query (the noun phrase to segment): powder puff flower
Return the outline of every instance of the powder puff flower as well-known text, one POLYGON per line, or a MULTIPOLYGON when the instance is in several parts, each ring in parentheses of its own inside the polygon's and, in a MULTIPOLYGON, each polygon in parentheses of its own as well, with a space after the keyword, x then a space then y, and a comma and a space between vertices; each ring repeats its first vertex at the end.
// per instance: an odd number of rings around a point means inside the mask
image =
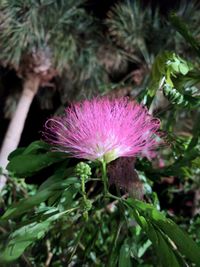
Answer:
POLYGON ((108 163, 120 157, 131 157, 140 156, 153 157, 155 149, 159 144, 158 132, 160 125, 160 121, 149 115, 147 109, 133 101, 131 101, 127 98, 122 98, 111 100, 107 98, 96 98, 92 100, 86 100, 72 105, 65 110, 65 115, 60 117, 55 117, 48 120, 45 125, 44 138, 50 143, 59 151, 65 152, 77 158, 87 159, 92 161, 97 160, 108 163))

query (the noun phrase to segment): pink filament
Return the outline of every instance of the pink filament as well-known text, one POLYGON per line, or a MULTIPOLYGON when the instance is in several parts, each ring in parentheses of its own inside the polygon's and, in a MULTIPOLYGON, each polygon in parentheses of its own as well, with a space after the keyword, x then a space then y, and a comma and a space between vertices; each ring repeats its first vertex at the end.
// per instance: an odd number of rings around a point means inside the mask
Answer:
POLYGON ((155 148, 160 144, 158 131, 160 126, 160 121, 149 115, 147 109, 133 101, 131 101, 127 98, 123 98, 112 100, 105 98, 96 98, 92 100, 86 100, 68 107, 65 111, 65 115, 61 117, 55 117, 48 120, 45 125, 44 138, 50 143, 54 145, 57 150, 65 152, 77 158, 81 158, 91 160, 101 159, 109 153, 115 153, 115 158, 122 157, 134 157, 140 155, 148 157, 153 157, 155 154, 155 148))

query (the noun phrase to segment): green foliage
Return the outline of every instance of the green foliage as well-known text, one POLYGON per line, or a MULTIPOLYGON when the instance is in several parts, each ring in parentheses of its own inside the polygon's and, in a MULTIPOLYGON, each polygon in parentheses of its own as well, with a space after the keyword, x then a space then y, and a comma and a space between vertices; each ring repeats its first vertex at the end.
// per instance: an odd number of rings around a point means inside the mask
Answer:
POLYGON ((66 155, 59 152, 55 153, 56 152, 49 152, 49 146, 41 141, 36 141, 29 146, 25 149, 21 149, 21 148, 17 150, 8 157, 13 160, 9 163, 7 167, 8 171, 13 172, 16 176, 21 177, 26 177, 31 175, 36 172, 57 162, 61 161, 66 160, 66 155))
MULTIPOLYGON (((119 46, 129 59, 135 62, 139 62, 141 64, 147 63, 148 67, 152 64, 155 56, 165 50, 179 51, 182 53, 187 53, 188 47, 187 43, 182 40, 176 31, 177 27, 174 29, 161 15, 158 5, 153 8, 140 1, 134 1, 126 0, 118 3, 108 12, 108 18, 106 21, 110 35, 114 42, 119 46)), ((185 19, 195 33, 195 37, 199 37, 199 31, 198 27, 199 23, 199 6, 197 2, 191 1, 187 3, 186 1, 180 1, 180 3, 176 5, 175 10, 180 17, 185 19)), ((172 15, 174 24, 182 24, 177 22, 175 15, 172 15)), ((194 43, 197 43, 196 39, 194 43)))
POLYGON ((172 87, 174 86, 172 79, 172 77, 176 77, 179 73, 180 74, 184 76, 193 68, 192 65, 173 53, 171 52, 164 52, 164 53, 157 56, 152 67, 152 71, 151 78, 152 83, 149 89, 150 90, 150 94, 154 95, 161 82, 162 82, 162 87, 164 83, 172 87))
MULTIPOLYGON (((15 260, 23 253, 25 249, 37 240, 42 238, 53 226, 53 223, 64 216, 68 216, 68 214, 77 209, 76 204, 73 199, 80 189, 80 180, 75 177, 68 177, 72 170, 62 167, 57 169, 54 175, 50 177, 43 183, 35 194, 27 199, 26 198, 14 204, 6 211, 2 217, 2 222, 3 224, 8 220, 14 219, 29 214, 31 215, 29 219, 21 222, 19 228, 13 231, 13 232, 9 237, 8 243, 2 253, 0 258, 2 262, 7 262, 15 260)), ((39 141, 31 144, 27 149, 23 149, 16 151, 10 156, 12 164, 13 171, 17 174, 18 166, 16 163, 15 159, 19 157, 20 152, 24 155, 33 155, 39 151, 47 149, 47 145, 44 143, 39 141)), ((46 167, 46 165, 41 166, 38 160, 35 168, 35 172, 42 168, 46 167)))
MULTIPOLYGON (((140 225, 146 232, 153 244, 156 248, 159 256, 161 257, 161 261, 165 259, 163 263, 162 261, 163 266, 179 266, 179 255, 176 255, 179 252, 184 256, 196 264, 196 266, 200 266, 200 255, 199 246, 184 232, 172 221, 167 219, 163 214, 157 211, 154 207, 150 205, 137 200, 129 199, 125 202, 138 212, 136 219, 140 225), (191 250, 187 248, 190 246, 191 250), (178 256, 177 260, 176 256, 178 256)), ((184 262, 183 257, 182 260, 184 262)))
MULTIPOLYGON (((60 171, 59 173, 59 177, 56 173, 53 178, 56 180, 57 176, 60 179, 55 183, 51 185, 49 184, 49 180, 47 180, 45 184, 48 183, 48 187, 45 189, 40 189, 36 194, 32 196, 28 199, 24 199, 10 207, 2 217, 4 220, 13 218, 29 211, 29 209, 44 202, 49 200, 53 203, 63 194, 58 190, 62 190, 67 188, 66 187, 72 184, 78 183, 79 181, 75 178, 70 178, 66 180, 66 181, 62 179, 64 175, 60 175, 60 171)), ((52 180, 52 176, 48 179, 52 180)))
POLYGON ((35 222, 22 227, 18 230, 14 232, 10 238, 11 239, 6 248, 2 253, 1 257, 1 261, 3 261, 7 262, 12 261, 16 259, 23 253, 26 248, 27 247, 31 245, 34 241, 43 237, 46 231, 48 231, 50 226, 50 221, 46 220, 45 222, 39 223, 35 222))
MULTIPOLYGON (((7 243, 2 246, 2 252, 0 259, 2 263, 11 262, 18 259, 23 253, 32 247, 36 246, 38 240, 44 238, 53 231, 57 231, 55 226, 69 219, 68 229, 72 227, 70 235, 66 236, 65 245, 68 239, 73 240, 69 243, 69 250, 66 257, 68 262, 75 262, 79 264, 80 257, 84 257, 91 264, 101 265, 102 262, 106 262, 104 258, 100 260, 96 254, 99 248, 104 254, 112 244, 113 248, 110 255, 108 267, 116 263, 120 266, 132 266, 133 262, 143 263, 142 257, 145 255, 146 251, 152 244, 160 261, 160 266, 175 266, 179 267, 186 266, 186 260, 196 263, 199 267, 200 257, 199 248, 190 237, 179 228, 174 222, 167 218, 153 206, 132 198, 124 199, 110 194, 108 198, 104 198, 102 189, 94 198, 88 199, 88 193, 85 186, 90 183, 93 187, 98 179, 90 177, 91 173, 91 169, 89 165, 83 162, 78 164, 76 168, 66 168, 66 163, 62 163, 56 170, 54 174, 45 181, 34 195, 21 200, 17 203, 10 206, 6 211, 1 218, 2 227, 6 223, 12 220, 17 222, 19 218, 23 218, 21 222, 12 227, 12 231, 8 238, 7 243), (107 213, 102 203, 108 208, 112 199, 117 200, 117 204, 114 210, 107 213), (140 241, 141 231, 144 231, 151 242, 144 241, 140 241), (137 247, 134 245, 136 236, 142 246, 137 247), (135 229, 131 222, 134 220, 140 225, 135 229), (74 172, 80 174, 81 179, 72 176, 74 172), (83 179, 82 175, 87 173, 87 180, 83 179), (79 244, 84 247, 84 253, 79 248, 79 244), (118 215, 121 213, 119 225, 118 223, 118 215), (71 221, 74 221, 74 226, 70 226, 71 221), (98 223, 102 226, 97 227, 98 223), (127 235, 128 231, 132 234, 127 235), (109 229, 113 230, 111 233, 109 229), (70 248, 72 242, 72 248, 70 248)), ((9 156, 13 172, 17 173, 19 168, 15 163, 17 158, 21 155, 25 155, 29 156, 44 152, 48 155, 48 145, 42 142, 34 142, 28 148, 17 150, 9 156)), ((41 167, 39 161, 35 167, 36 174, 42 168, 46 168, 46 164, 41 167)), ((56 156, 62 160, 62 153, 56 156)), ((57 234, 51 238, 53 243, 57 234)))
POLYGON ((27 54, 31 54, 35 51, 45 50, 52 60, 59 71, 66 67, 70 63, 75 61, 78 51, 78 46, 79 44, 76 39, 80 39, 80 35, 85 34, 87 28, 91 28, 92 20, 80 6, 82 1, 57 1, 46 0, 38 2, 39 1, 5 1, 1 2, 0 10, 1 14, 4 19, 0 36, 1 42, 1 60, 3 60, 18 67, 23 57, 27 54))
POLYGON ((120 250, 119 261, 119 265, 117 266, 121 267, 125 266, 129 267, 133 266, 131 264, 130 252, 130 248, 128 244, 124 243, 121 247, 120 250))
POLYGON ((172 13, 170 17, 171 22, 172 24, 175 28, 184 38, 192 47, 197 53, 200 57, 200 45, 196 39, 194 37, 190 31, 186 23, 180 17, 175 14, 172 13))
MULTIPOLYGON (((155 48, 157 44, 155 42, 159 27, 163 27, 161 25, 160 17, 158 15, 158 9, 154 13, 150 7, 143 8, 139 1, 130 1, 128 0, 123 3, 117 5, 108 13, 109 17, 107 20, 107 25, 111 36, 116 44, 126 51, 127 55, 133 60, 140 61, 140 56, 143 56, 147 63, 150 63, 150 58, 147 43, 151 44, 155 48), (149 32, 151 32, 151 36, 150 38, 149 32)), ((159 37, 161 40, 162 38, 160 35, 159 37)))
MULTIPOLYGON (((31 266, 44 266, 51 255, 51 266, 101 266, 171 267, 200 266, 200 252, 199 215, 194 216, 198 211, 195 196, 190 199, 190 214, 185 215, 186 204, 182 207, 180 212, 175 209, 181 205, 180 200, 176 198, 178 194, 183 194, 182 199, 189 198, 189 193, 197 194, 199 189, 200 160, 199 87, 199 44, 183 21, 173 14, 170 21, 198 55, 194 60, 174 50, 157 53, 165 45, 161 41, 155 49, 156 54, 151 57, 152 49, 146 45, 162 29, 165 35, 166 30, 156 12, 141 7, 137 1, 127 1, 113 7, 106 22, 113 40, 130 59, 141 63, 141 54, 151 67, 151 58, 155 57, 147 87, 131 89, 130 95, 134 94, 133 90, 141 90, 138 99, 149 106, 151 112, 160 111, 157 115, 162 123, 164 144, 152 161, 138 158, 133 164, 138 174, 138 179, 134 183, 134 190, 140 192, 141 200, 132 197, 125 191, 110 185, 110 194, 104 195, 101 169, 97 162, 74 162, 66 154, 51 151, 51 147, 42 141, 33 142, 26 148, 20 148, 10 154, 7 168, 10 176, 8 184, 2 194, 3 201, 0 228, 1 234, 0 257, 1 265, 24 266, 24 262, 31 266), (27 186, 24 179, 37 176, 40 186, 27 186), (162 93, 162 101, 160 104, 159 93, 162 93)), ((74 81, 78 89, 100 86, 105 92, 105 85, 101 80, 106 81, 108 76, 96 54, 98 48, 93 29, 94 18, 85 13, 82 2, 66 1, 14 1, 3 1, 1 13, 8 16, 2 26, 9 25, 12 31, 1 31, 0 37, 9 38, 12 42, 8 48, 8 43, 2 43, 3 49, 2 59, 8 59, 13 64, 19 64, 23 53, 29 53, 33 47, 42 49, 44 45, 51 51, 54 63, 58 70, 67 70, 71 82, 74 81)), ((169 31, 169 40, 164 39, 167 46, 173 38, 169 31)), ((116 88, 124 83, 111 83, 116 88)))
POLYGON ((174 53, 170 52, 165 52, 160 54, 156 57, 155 61, 152 67, 151 76, 151 80, 150 85, 148 89, 148 94, 151 98, 156 94, 157 90, 162 91, 164 95, 168 100, 171 104, 183 107, 187 106, 191 108, 196 108, 199 104, 200 99, 198 94, 195 94, 199 91, 197 87, 193 86, 200 81, 199 79, 198 70, 194 70, 194 66, 174 53))

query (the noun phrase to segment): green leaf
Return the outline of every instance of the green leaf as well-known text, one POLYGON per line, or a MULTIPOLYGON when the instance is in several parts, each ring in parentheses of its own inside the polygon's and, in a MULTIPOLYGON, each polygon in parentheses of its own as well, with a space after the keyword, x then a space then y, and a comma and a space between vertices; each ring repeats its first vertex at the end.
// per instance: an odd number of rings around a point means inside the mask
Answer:
MULTIPOLYGON (((64 215, 70 212, 70 210, 67 210, 59 213, 58 209, 56 214, 47 218, 47 220, 41 222, 37 222, 37 221, 26 225, 18 229, 11 234, 9 238, 10 239, 6 247, 2 252, 0 256, 0 262, 10 262, 17 259, 17 258, 21 256, 25 249, 39 239, 41 239, 52 226, 52 222, 59 219, 60 218, 64 215)), ((52 210, 55 212, 55 209, 52 210)))
POLYGON ((197 144, 200 137, 200 122, 199 124, 200 116, 200 111, 198 110, 197 109, 196 116, 193 128, 193 136, 187 149, 187 153, 186 151, 187 155, 197 144))
POLYGON ((35 195, 30 197, 26 199, 24 199, 17 203, 13 205, 5 212, 1 218, 1 219, 5 220, 13 218, 29 211, 34 207, 45 201, 46 201, 52 196, 53 196, 58 193, 61 195, 64 189, 73 184, 80 184, 79 178, 71 177, 62 181, 58 181, 50 186, 42 190, 38 191, 35 195))
MULTIPOLYGON (((199 267, 200 265, 200 249, 198 245, 182 230, 171 220, 166 218, 163 214, 158 211, 151 205, 138 200, 133 199, 129 199, 125 201, 130 206, 134 209, 135 209, 140 213, 156 227, 161 231, 166 234, 166 235, 175 245, 180 253, 188 259, 195 263, 197 267, 199 267)), ((146 225, 140 227, 147 229, 146 225)), ((155 242, 152 241, 154 244, 155 242)))
POLYGON ((179 70, 181 74, 186 75, 189 71, 190 70, 187 64, 180 63, 179 66, 179 70))
POLYGON ((43 151, 41 152, 49 151, 51 147, 50 146, 50 145, 42 141, 36 141, 32 142, 27 148, 26 147, 23 153, 24 155, 27 154, 38 154, 36 153, 43 151))
POLYGON ((118 266, 121 267, 132 267, 130 254, 130 250, 129 246, 126 242, 121 246, 120 251, 119 258, 119 262, 118 266))
POLYGON ((193 65, 189 62, 183 59, 179 56, 172 52, 167 52, 165 51, 156 57, 152 67, 150 84, 148 90, 148 94, 152 97, 154 96, 158 88, 162 88, 163 85, 166 84, 171 87, 175 87, 174 86, 173 78, 177 76, 177 74, 183 75, 183 76, 187 74, 189 71, 193 69, 193 65))
POLYGON ((10 207, 7 210, 1 218, 2 220, 13 219, 13 218, 22 214, 28 211, 34 207, 35 206, 45 201, 52 195, 53 191, 48 189, 40 192, 33 196, 26 199, 21 200, 19 203, 14 204, 10 207))
POLYGON ((157 236, 158 238, 158 242, 157 247, 159 247, 160 260, 163 267, 173 266, 174 267, 182 267, 184 266, 180 266, 175 254, 174 253, 171 247, 168 242, 164 239, 163 235, 158 231, 156 231, 157 236))
POLYGON ((23 154, 23 153, 25 150, 25 148, 19 148, 15 150, 9 154, 8 159, 10 161, 15 157, 19 155, 23 154))
POLYGON ((151 79, 150 84, 148 90, 149 95, 152 97, 154 96, 157 90, 160 86, 161 79, 162 80, 167 74, 166 75, 167 69, 167 62, 173 58, 173 53, 171 52, 165 52, 156 56, 156 57, 153 64, 151 72, 151 79))
POLYGON ((32 143, 26 148, 20 148, 14 151, 10 154, 8 158, 10 162, 7 166, 8 171, 12 172, 18 177, 26 177, 31 175, 57 162, 62 161, 66 159, 66 155, 65 153, 57 152, 50 152, 50 146, 46 143, 42 141, 36 141, 32 143))
POLYGON ((73 168, 66 168, 66 164, 64 161, 64 163, 60 165, 52 176, 51 176, 40 185, 39 190, 40 191, 54 185, 56 183, 61 182, 67 177, 73 177, 73 168))
POLYGON ((32 142, 28 147, 25 147, 19 148, 10 153, 9 157, 8 155, 8 159, 9 161, 13 158, 18 155, 27 154, 35 154, 42 151, 44 152, 49 151, 50 147, 49 144, 46 143, 42 141, 36 141, 32 142))
POLYGON ((152 225, 152 231, 154 228, 155 233, 157 237, 157 244, 155 245, 154 241, 153 244, 157 251, 158 257, 159 259, 160 257, 160 262, 163 267, 167 267, 171 266, 176 267, 182 267, 184 266, 180 266, 175 254, 174 253, 171 247, 164 237, 162 233, 159 230, 155 229, 152 225))
POLYGON ((175 243, 175 244, 178 250, 179 251, 190 260, 195 263, 196 263, 196 266, 199 267, 200 265, 200 247, 182 230, 173 222, 170 220, 164 221, 160 221, 154 223, 175 243))
POLYGON ((173 104, 179 105, 182 106, 188 106, 189 102, 187 100, 184 96, 184 95, 180 93, 177 89, 173 88, 168 84, 165 84, 163 88, 163 90, 164 94, 169 101, 170 102, 173 104))
POLYGON ((35 222, 22 227, 14 232, 10 237, 10 240, 7 245, 4 251, 1 253, 0 258, 0 262, 7 262, 12 261, 16 259, 23 253, 25 249, 35 241, 38 239, 42 238, 44 236, 45 232, 49 230, 50 222, 51 221, 45 221, 41 223, 39 223, 35 222))
POLYGON ((172 266, 175 267, 184 267, 179 265, 178 260, 171 247, 166 240, 165 236, 163 236, 163 233, 158 230, 151 222, 146 216, 141 215, 137 209, 136 210, 132 210, 134 214, 134 216, 136 220, 140 226, 146 233, 148 237, 151 241, 157 254, 157 256, 160 262, 161 266, 166 267, 172 266))
POLYGON ((116 266, 118 261, 119 255, 120 245, 118 241, 119 239, 121 228, 122 230, 123 223, 119 223, 118 225, 114 226, 112 230, 113 234, 113 239, 111 245, 111 249, 109 255, 109 256, 107 264, 108 267, 116 266))
POLYGON ((193 48, 197 53, 200 57, 200 45, 197 41, 193 36, 188 28, 187 24, 184 22, 182 18, 173 13, 171 13, 170 18, 170 20, 172 24, 174 27, 193 48))
POLYGON ((139 253, 137 253, 139 258, 140 258, 144 255, 147 250, 152 244, 152 242, 148 239, 143 245, 139 247, 138 252, 139 253))
POLYGON ((48 152, 44 154, 24 154, 13 157, 7 166, 7 170, 14 173, 16 176, 21 177, 26 177, 35 173, 42 169, 51 165, 54 163, 64 160, 63 153, 57 152, 48 152))

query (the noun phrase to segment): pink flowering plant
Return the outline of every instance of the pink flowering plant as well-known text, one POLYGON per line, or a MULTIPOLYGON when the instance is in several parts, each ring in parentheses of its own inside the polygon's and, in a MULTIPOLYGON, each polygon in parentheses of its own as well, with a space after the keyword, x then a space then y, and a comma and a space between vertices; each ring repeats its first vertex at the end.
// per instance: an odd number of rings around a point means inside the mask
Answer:
POLYGON ((130 157, 134 158, 138 156, 146 156, 151 157, 155 155, 155 150, 160 143, 158 131, 160 127, 160 121, 150 116, 147 109, 133 101, 131 101, 127 98, 111 99, 105 98, 98 98, 77 103, 71 106, 65 110, 65 115, 60 117, 51 118, 46 122, 44 135, 46 140, 53 145, 55 150, 61 151, 70 155, 76 158, 85 159, 92 161, 98 161, 102 163, 103 177, 104 187, 107 188, 107 181, 105 173, 106 167, 105 165, 121 157, 130 157))
POLYGON ((44 134, 48 142, 54 145, 57 150, 65 152, 77 158, 86 159, 93 161, 96 160, 108 163, 120 157, 134 157, 142 155, 152 155, 152 151, 157 147, 159 143, 156 137, 160 126, 159 120, 154 118, 148 114, 148 110, 146 108, 127 98, 122 98, 110 100, 111 99, 105 98, 97 98, 90 101, 86 100, 80 103, 75 104, 65 110, 65 116, 52 118, 47 121, 45 126, 46 130, 44 134))
POLYGON ((200 267, 200 85, 200 40, 199 36, 200 6, 199 1, 150 1, 150 6, 139 0, 113 1, 90 1, 80 0, 54 1, 50 0, 34 1, 1 0, 0 5, 0 93, 1 101, 0 116, 3 121, 0 134, 2 138, 8 123, 8 118, 12 118, 3 142, 0 172, 0 267, 184 267, 200 267), (18 143, 26 117, 29 116, 19 143, 25 145, 28 140, 35 140, 35 133, 41 139, 10 152, 18 143), (27 113, 36 91, 38 104, 27 113), (15 111, 15 106, 21 89, 22 94, 15 111), (45 117, 44 109, 49 109, 49 118, 45 117), (170 13, 172 7, 178 14, 170 13), (65 107, 63 114, 58 113, 65 107), (160 2, 159 7, 153 2, 160 2), (85 100, 77 101, 82 96, 85 100))
MULTIPOLYGON (((2 216, 2 225, 6 224, 8 220, 16 221, 16 228, 8 238, 7 244, 2 246, 0 260, 4 263, 19 261, 26 251, 32 252, 30 248, 37 249, 37 239, 43 239, 48 248, 53 247, 55 261, 61 262, 60 257, 68 264, 75 266, 117 266, 122 267, 131 266, 135 263, 142 264, 148 262, 145 257, 146 251, 150 251, 152 256, 156 252, 157 258, 153 257, 149 259, 155 266, 172 267, 185 266, 186 261, 195 263, 198 267, 200 257, 198 245, 171 220, 158 210, 159 206, 155 198, 155 193, 147 193, 145 186, 151 187, 151 183, 144 179, 145 165, 155 161, 159 167, 161 144, 164 148, 168 145, 162 140, 160 120, 150 115, 147 108, 128 98, 116 98, 100 97, 75 103, 66 108, 64 115, 53 117, 47 120, 44 127, 43 136, 44 141, 37 141, 24 148, 14 151, 9 157, 8 171, 17 177, 30 178, 41 181, 37 191, 8 208, 2 216), (53 172, 50 177, 46 177, 46 170, 53 172)), ((148 165, 148 171, 154 175, 162 174, 164 167, 157 171, 148 165)), ((44 257, 39 252, 34 260, 41 263, 45 261, 44 257)))

